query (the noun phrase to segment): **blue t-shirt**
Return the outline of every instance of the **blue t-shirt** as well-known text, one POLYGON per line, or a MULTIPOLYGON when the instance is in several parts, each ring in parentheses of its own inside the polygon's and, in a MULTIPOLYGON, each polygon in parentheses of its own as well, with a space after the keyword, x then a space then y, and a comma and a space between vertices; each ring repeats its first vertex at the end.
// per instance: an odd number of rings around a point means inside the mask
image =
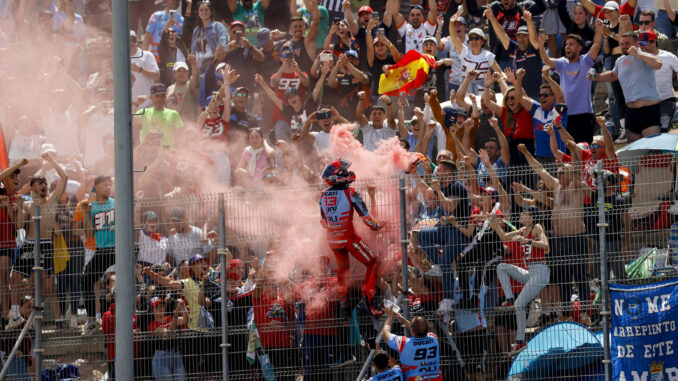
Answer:
POLYGON ((580 56, 577 62, 571 63, 567 58, 562 57, 555 60, 556 65, 554 70, 560 75, 560 85, 564 93, 565 102, 568 104, 569 115, 573 115, 593 113, 591 98, 591 83, 588 79, 588 70, 593 66, 594 62, 587 52, 585 55, 580 56))
POLYGON ((110 198, 104 203, 92 202, 91 217, 95 232, 95 240, 97 248, 110 248, 115 247, 115 218, 114 199, 110 198))
MULTIPOLYGON (((554 157, 550 147, 550 135, 544 129, 544 124, 553 123, 554 119, 559 115, 554 106, 551 110, 547 111, 541 107, 540 103, 533 101, 530 113, 532 115, 533 119, 535 135, 535 156, 541 157, 552 158, 554 157)), ((558 129, 555 130, 556 138, 559 150, 563 152, 566 152, 566 147, 560 136, 558 129)), ((567 128, 567 111, 561 117, 561 121, 563 128, 567 128)))
POLYGON ((388 370, 375 375, 375 376, 371 377, 368 381, 403 381, 403 375, 400 367, 396 366, 388 370))
POLYGON ((466 188, 462 182, 457 180, 453 182, 447 186, 441 186, 441 190, 447 198, 453 198, 457 200, 457 205, 453 214, 454 214, 455 218, 463 223, 469 218, 471 208, 469 203, 468 192, 466 188))
POLYGON ((618 76, 619 82, 623 91, 626 103, 641 100, 660 100, 659 92, 656 86, 655 75, 655 70, 638 58, 630 55, 626 55, 618 58, 613 69, 618 76))
MULTIPOLYGON (((490 173, 488 169, 482 161, 478 160, 476 167, 476 175, 479 186, 484 188, 489 185, 490 177, 490 173)), ((492 165, 497 175, 502 182, 506 182, 506 177, 508 164, 502 161, 500 156, 492 165)))
MULTIPOLYGON (((162 33, 166 26, 171 16, 164 11, 158 11, 152 14, 147 25, 146 32, 153 36, 151 43, 151 49, 150 49, 157 61, 159 61, 158 46, 162 36, 162 33)), ((182 33, 183 29, 184 19, 180 12, 172 12, 177 22, 173 27, 179 37, 182 33)))

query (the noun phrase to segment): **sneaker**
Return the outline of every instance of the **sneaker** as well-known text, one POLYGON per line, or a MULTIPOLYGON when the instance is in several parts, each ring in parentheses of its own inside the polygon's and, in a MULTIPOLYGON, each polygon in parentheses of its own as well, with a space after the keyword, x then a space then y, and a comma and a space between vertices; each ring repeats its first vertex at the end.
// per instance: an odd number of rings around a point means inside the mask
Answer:
POLYGON ((622 144, 627 142, 626 131, 622 126, 619 137, 613 143, 622 144))
POLYGON ((86 324, 83 327, 83 332, 82 334, 86 336, 91 334, 95 331, 96 331, 99 326, 95 320, 88 320, 86 324))
POLYGON ((69 328, 73 329, 77 329, 78 328, 78 324, 77 319, 75 315, 71 315, 69 321, 69 328))
POLYGON ((440 303, 437 312, 439 314, 444 314, 449 312, 453 310, 453 300, 449 299, 443 299, 440 303))
POLYGON ((522 343, 516 343, 512 345, 512 349, 510 355, 511 357, 515 357, 517 355, 526 348, 526 343, 524 342, 520 342, 522 343))

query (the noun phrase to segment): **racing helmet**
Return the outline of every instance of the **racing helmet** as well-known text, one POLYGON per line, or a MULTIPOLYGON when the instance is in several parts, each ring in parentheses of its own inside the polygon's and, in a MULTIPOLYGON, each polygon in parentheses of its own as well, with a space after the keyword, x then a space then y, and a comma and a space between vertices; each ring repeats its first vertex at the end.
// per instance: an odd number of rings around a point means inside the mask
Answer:
POLYGON ((329 163, 323 170, 322 177, 327 184, 331 186, 336 185, 348 184, 356 180, 356 176, 354 172, 348 170, 351 164, 351 163, 345 160, 341 159, 337 159, 329 163))

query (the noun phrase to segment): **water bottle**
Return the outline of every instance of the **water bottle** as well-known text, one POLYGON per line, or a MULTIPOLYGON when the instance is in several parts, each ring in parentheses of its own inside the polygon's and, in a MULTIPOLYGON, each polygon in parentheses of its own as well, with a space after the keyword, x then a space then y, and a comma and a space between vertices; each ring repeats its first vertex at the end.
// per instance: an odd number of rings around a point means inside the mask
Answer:
POLYGON ((596 69, 594 68, 590 68, 588 72, 588 77, 590 80, 594 80, 596 77, 596 69))

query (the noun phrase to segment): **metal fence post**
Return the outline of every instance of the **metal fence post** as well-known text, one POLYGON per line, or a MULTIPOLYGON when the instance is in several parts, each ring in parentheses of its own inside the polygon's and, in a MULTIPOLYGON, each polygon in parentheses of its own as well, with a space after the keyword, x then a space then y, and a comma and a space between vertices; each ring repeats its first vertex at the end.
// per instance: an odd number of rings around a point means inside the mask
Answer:
MULTIPOLYGON (((403 316, 409 320, 409 298, 408 269, 408 255, 407 251, 409 242, 407 234, 407 224, 406 187, 404 174, 401 174, 399 180, 400 216, 401 244, 401 255, 402 277, 402 284, 403 292, 406 296, 405 301, 402 306, 403 310, 403 316)), ((405 329, 405 334, 408 335, 407 329, 405 329)))
POLYGON ((34 320, 35 332, 35 347, 33 350, 35 354, 36 365, 35 368, 36 380, 42 379, 42 355, 43 351, 42 344, 41 323, 43 316, 41 288, 41 280, 43 268, 41 265, 41 249, 40 244, 41 228, 40 230, 41 215, 40 206, 35 206, 33 211, 34 251, 34 261, 33 272, 35 291, 35 310, 37 313, 34 320))
POLYGON ((135 285, 134 233, 133 160, 131 85, 129 29, 129 1, 112 1, 112 28, 114 87, 114 141, 115 171, 115 239, 116 295, 115 338, 116 353, 115 364, 116 380, 134 380, 133 317, 135 313, 136 302, 135 285))
POLYGON ((610 351, 609 328, 609 323, 608 319, 610 315, 608 308, 609 294, 608 290, 609 286, 608 277, 607 250, 605 238, 607 225, 605 214, 605 202, 604 185, 605 179, 603 175, 604 172, 602 162, 599 162, 597 170, 598 202, 599 224, 598 222, 599 234, 600 256, 601 284, 602 300, 602 308, 600 313, 603 321, 603 335, 604 357, 603 361, 606 381, 611 381, 611 368, 610 351))
POLYGON ((228 375, 229 366, 228 361, 228 347, 229 347, 227 334, 228 330, 227 302, 228 300, 226 289, 227 278, 226 271, 227 266, 226 259, 226 240, 224 202, 224 194, 220 192, 218 200, 219 235, 219 247, 218 251, 220 263, 221 277, 220 287, 221 291, 222 341, 220 346, 222 351, 222 381, 228 381, 229 376, 228 375))

